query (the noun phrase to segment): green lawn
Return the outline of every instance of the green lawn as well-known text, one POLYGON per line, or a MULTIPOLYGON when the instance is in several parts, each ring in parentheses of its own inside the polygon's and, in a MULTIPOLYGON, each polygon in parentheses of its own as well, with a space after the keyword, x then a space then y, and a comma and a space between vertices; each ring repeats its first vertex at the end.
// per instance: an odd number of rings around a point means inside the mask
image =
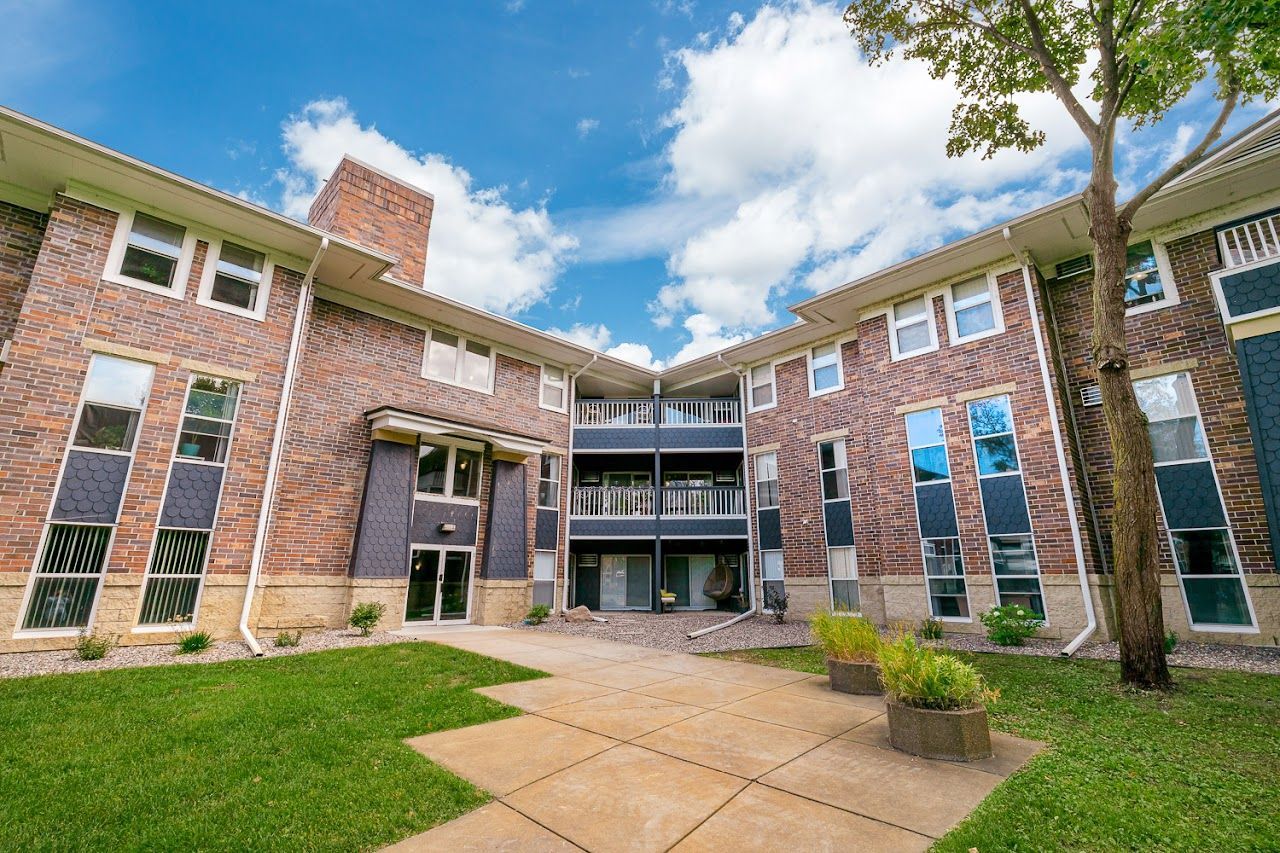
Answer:
MULTIPOLYGON (((1147 849, 1213 851, 1280 849, 1280 677, 1199 670, 1174 670, 1178 689, 1167 695, 1133 693, 1117 687, 1118 666, 1106 663, 991 654, 961 655, 975 663, 1002 696, 989 709, 993 728, 1047 742, 1052 746, 1004 783, 965 821, 935 846, 943 851, 1147 849)), ((826 669, 816 648, 730 652, 727 657, 818 673, 826 669)))
POLYGON ((520 712, 472 692, 470 688, 539 676, 530 670, 436 644, 412 643, 308 654, 274 659, 0 680, 0 850, 369 849, 411 835, 477 807, 488 795, 435 766, 400 742, 406 737, 515 715, 520 712))

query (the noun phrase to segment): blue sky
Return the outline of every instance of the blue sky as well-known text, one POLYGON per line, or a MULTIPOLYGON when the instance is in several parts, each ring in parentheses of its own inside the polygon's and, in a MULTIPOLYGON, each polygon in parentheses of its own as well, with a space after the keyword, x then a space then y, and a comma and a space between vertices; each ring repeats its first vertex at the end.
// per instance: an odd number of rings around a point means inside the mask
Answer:
MULTIPOLYGON (((1024 108, 1050 139, 1037 153, 947 160, 942 147, 954 94, 911 62, 868 69, 844 29, 837 6, 812 2, 755 3, 690 0, 361 3, 354 12, 340 2, 181 4, 0 0, 10 47, 0 59, 0 102, 155 164, 298 216, 344 150, 421 185, 438 198, 425 286, 639 362, 682 360, 790 320, 786 304, 1065 195, 1083 186, 1084 151, 1061 109, 1047 98, 1028 99, 1024 108)), ((1121 176, 1130 187, 1181 150, 1213 113, 1207 93, 1198 91, 1161 126, 1126 139, 1120 150, 1121 176)), ((1261 115, 1255 107, 1238 114, 1233 129, 1261 115)))

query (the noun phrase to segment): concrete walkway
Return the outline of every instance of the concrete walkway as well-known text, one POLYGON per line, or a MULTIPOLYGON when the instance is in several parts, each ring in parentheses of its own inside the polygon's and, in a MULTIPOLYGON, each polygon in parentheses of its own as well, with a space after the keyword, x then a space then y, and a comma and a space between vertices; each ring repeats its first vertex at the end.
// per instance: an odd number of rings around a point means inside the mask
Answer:
POLYGON ((453 629, 407 632, 412 635, 552 673, 551 678, 481 688, 477 691, 528 712, 524 716, 412 738, 407 742, 429 758, 496 796, 494 803, 389 848, 396 851, 552 851, 585 849, 594 851, 923 850, 963 818, 996 786, 1043 745, 993 732, 994 758, 971 764, 928 761, 889 748, 882 699, 833 693, 825 677, 586 638, 495 628, 453 629))

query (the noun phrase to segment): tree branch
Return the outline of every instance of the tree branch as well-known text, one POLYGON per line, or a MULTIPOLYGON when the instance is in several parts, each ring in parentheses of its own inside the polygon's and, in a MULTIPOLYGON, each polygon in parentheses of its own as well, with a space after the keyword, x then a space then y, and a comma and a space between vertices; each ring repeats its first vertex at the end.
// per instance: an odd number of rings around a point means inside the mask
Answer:
POLYGON ((1219 138, 1226 123, 1237 105, 1240 93, 1239 85, 1233 83, 1225 98, 1222 109, 1213 123, 1199 143, 1183 157, 1169 167, 1130 199, 1121 210, 1120 215, 1126 222, 1131 222, 1138 211, 1153 195, 1188 168, 1205 153, 1212 144, 1219 138))
POLYGON ((1064 105, 1071 116, 1092 144, 1097 144, 1099 127, 1076 98, 1070 87, 1057 68, 1052 56, 1046 45, 1041 24, 1029 0, 1020 0, 1035 50, 1035 58, 1040 64, 1053 92, 1064 105))

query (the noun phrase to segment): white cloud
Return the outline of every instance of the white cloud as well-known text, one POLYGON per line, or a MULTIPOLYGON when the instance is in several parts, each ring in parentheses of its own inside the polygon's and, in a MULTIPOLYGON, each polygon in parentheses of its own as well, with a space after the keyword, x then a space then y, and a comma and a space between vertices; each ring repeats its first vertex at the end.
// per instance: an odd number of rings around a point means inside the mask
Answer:
POLYGON ((547 332, 577 344, 641 366, 656 370, 661 369, 664 363, 654 358, 651 348, 647 345, 633 342, 624 342, 611 346, 612 332, 604 323, 593 324, 577 323, 568 329, 550 328, 547 332))
POLYGON ((1026 116, 1049 135, 1047 146, 1029 155, 1004 151, 991 160, 945 157, 945 141, 956 92, 948 82, 932 80, 921 63, 899 60, 875 69, 865 63, 841 18, 841 7, 802 0, 760 8, 751 19, 731 14, 718 38, 669 53, 658 85, 677 92, 677 102, 664 121, 672 136, 664 152, 666 170, 661 193, 650 201, 576 226, 575 233, 608 241, 585 249, 594 257, 619 256, 666 244, 668 281, 650 307, 659 327, 679 324, 690 338, 673 360, 691 357, 780 320, 775 307, 794 290, 811 292, 826 289, 1075 190, 1079 176, 1058 166, 1065 156, 1082 147, 1077 130, 1050 95, 1025 99, 1026 116), (673 222, 694 227, 675 237, 673 222))
POLYGON ((276 176, 284 185, 283 204, 286 214, 304 219, 310 203, 345 153, 431 192, 435 199, 425 281, 426 289, 501 313, 517 313, 546 298, 552 289, 555 279, 576 245, 575 239, 556 228, 544 206, 517 208, 504 198, 504 188, 474 188, 470 173, 438 154, 416 154, 383 135, 373 126, 362 125, 345 99, 312 101, 283 124, 284 150, 290 164, 276 176))
POLYGON ((597 129, 600 123, 597 119, 584 117, 577 122, 576 127, 579 138, 584 138, 597 129))

